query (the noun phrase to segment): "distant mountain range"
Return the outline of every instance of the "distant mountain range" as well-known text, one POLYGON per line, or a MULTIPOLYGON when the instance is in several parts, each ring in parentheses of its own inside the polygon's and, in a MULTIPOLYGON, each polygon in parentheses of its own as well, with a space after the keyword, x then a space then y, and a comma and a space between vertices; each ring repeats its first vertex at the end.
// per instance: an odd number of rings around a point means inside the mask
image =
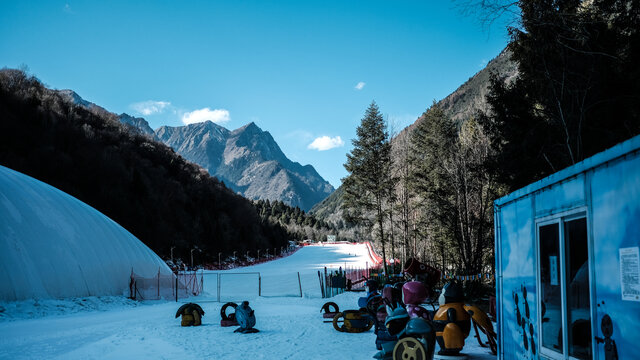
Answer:
MULTIPOLYGON (((314 205, 325 199, 334 189, 331 184, 322 178, 311 165, 302 165, 287 158, 269 132, 261 130, 254 122, 232 131, 210 121, 176 127, 163 126, 154 131, 145 119, 123 113, 115 116, 131 130, 148 136, 169 146, 186 159, 201 166, 231 189, 249 199, 279 200, 289 205, 307 211, 314 205)), ((106 109, 83 99, 71 89, 57 91, 68 101, 92 110, 107 113, 106 109)))

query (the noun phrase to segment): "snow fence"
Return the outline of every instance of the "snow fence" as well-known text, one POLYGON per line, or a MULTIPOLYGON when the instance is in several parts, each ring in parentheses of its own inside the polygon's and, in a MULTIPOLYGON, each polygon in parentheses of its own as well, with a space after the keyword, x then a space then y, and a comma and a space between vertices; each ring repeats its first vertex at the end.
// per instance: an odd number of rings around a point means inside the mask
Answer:
POLYGON ((175 274, 164 274, 159 270, 155 277, 144 277, 136 274, 133 269, 131 273, 130 290, 130 298, 137 300, 158 300, 162 299, 169 300, 176 300, 199 295, 202 290, 202 276, 199 279, 196 272, 183 272, 175 274))
POLYGON ((299 273, 295 272, 272 274, 263 274, 259 272, 234 272, 230 271, 218 272, 205 271, 197 273, 197 279, 202 285, 200 299, 207 301, 216 301, 221 302, 238 301, 260 297, 302 297, 301 277, 299 273))

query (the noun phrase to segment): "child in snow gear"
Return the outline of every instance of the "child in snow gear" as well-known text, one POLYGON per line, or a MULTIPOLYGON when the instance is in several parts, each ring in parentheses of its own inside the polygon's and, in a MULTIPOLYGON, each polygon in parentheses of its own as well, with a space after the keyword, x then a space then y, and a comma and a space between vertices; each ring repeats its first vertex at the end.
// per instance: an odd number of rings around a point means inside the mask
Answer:
POLYGON ((221 327, 237 326, 239 325, 236 319, 235 309, 236 309, 238 305, 237 304, 232 302, 228 302, 222 306, 220 313, 221 317, 221 327), (227 314, 227 310, 230 306, 234 309, 234 313, 227 314))
POLYGON ((181 306, 177 311, 175 317, 182 316, 181 322, 181 326, 197 326, 201 325, 201 318, 205 313, 203 309, 197 304, 193 303, 188 303, 181 306))
POLYGON ((260 331, 252 327, 256 325, 256 318, 254 312, 254 310, 249 307, 249 301, 243 301, 240 306, 236 307, 235 315, 240 327, 233 332, 248 333, 255 333, 260 331))

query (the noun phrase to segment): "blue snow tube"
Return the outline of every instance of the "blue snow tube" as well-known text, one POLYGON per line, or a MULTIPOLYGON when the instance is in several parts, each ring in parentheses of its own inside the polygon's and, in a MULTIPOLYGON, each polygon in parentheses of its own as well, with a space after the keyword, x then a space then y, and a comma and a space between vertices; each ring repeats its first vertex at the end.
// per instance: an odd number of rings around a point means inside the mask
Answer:
POLYGON ((240 306, 237 307, 235 312, 237 321, 240 327, 233 332, 250 333, 254 333, 260 331, 252 327, 256 325, 256 319, 255 315, 254 310, 249 307, 249 301, 243 301, 240 306))

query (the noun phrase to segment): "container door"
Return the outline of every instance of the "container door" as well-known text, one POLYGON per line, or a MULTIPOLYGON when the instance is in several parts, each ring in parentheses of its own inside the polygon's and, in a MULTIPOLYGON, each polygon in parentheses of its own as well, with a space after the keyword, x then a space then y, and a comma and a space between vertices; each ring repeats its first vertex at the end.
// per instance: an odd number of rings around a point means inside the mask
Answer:
POLYGON ((538 225, 539 283, 540 288, 539 309, 542 318, 540 328, 540 352, 547 357, 554 359, 572 359, 589 360, 593 359, 592 353, 589 254, 586 217, 561 218, 538 225))
POLYGON ((592 359, 592 349, 590 291, 588 244, 587 237, 587 226, 585 217, 564 222, 565 266, 565 287, 566 299, 568 355, 572 358, 579 359, 592 359))

